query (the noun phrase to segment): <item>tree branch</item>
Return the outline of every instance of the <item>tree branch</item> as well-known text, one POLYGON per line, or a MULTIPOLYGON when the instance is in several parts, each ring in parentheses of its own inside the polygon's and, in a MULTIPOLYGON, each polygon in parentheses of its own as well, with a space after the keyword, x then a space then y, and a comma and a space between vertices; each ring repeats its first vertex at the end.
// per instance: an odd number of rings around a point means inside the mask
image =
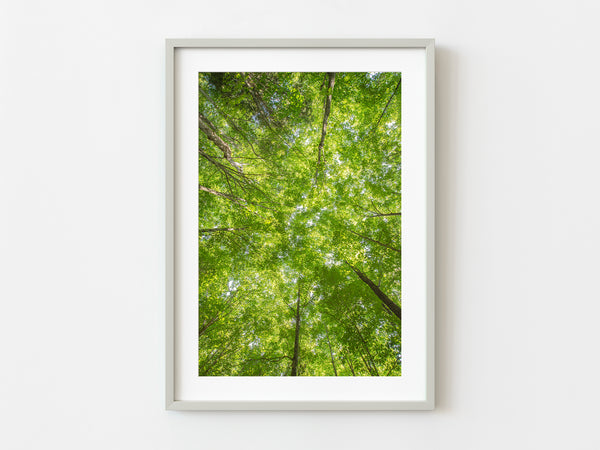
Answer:
POLYGON ((232 303, 237 293, 233 293, 227 301, 224 306, 223 311, 219 311, 216 316, 215 316, 207 322, 208 321, 204 321, 203 326, 199 330, 198 337, 202 336, 210 326, 211 326, 222 318, 227 316, 231 311, 233 307, 232 303))
POLYGON ((229 228, 223 227, 225 228, 217 228, 203 229, 199 229, 199 232, 202 233, 225 232, 231 232, 239 230, 243 230, 247 229, 247 227, 237 228, 229 228))
POLYGON ((396 252, 401 253, 401 250, 390 246, 379 241, 371 238, 367 236, 357 233, 347 228, 348 231, 362 238, 372 242, 380 245, 388 249, 396 252))
POLYGON ((401 85, 401 78, 400 78, 393 92, 380 116, 374 129, 377 129, 379 125, 382 118, 387 110, 388 107, 401 85))
POLYGON ((293 358, 289 356, 285 355, 281 356, 275 357, 268 357, 252 358, 248 358, 248 361, 259 361, 274 362, 278 362, 286 358, 292 360, 293 360, 293 358))
POLYGON ((401 216, 401 212, 397 212, 399 213, 384 213, 374 214, 366 218, 380 217, 387 216, 401 216))
POLYGON ((233 196, 229 194, 224 193, 199 185, 199 190, 207 192, 217 196, 229 199, 235 201, 241 201, 245 202, 245 200, 241 198, 233 196))

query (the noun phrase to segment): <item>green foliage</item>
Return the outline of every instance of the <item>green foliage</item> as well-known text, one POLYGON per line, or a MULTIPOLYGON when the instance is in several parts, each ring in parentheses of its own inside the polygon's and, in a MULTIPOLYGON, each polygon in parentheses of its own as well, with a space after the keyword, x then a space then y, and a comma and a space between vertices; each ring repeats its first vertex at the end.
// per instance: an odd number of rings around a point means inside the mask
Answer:
POLYGON ((199 81, 199 309, 199 376, 286 376, 292 373, 295 342, 298 333, 298 376, 385 376, 401 374, 401 321, 367 282, 357 275, 358 271, 400 308, 401 304, 401 98, 399 73, 336 73, 334 89, 328 90, 329 73, 199 73, 199 81), (326 99, 331 93, 330 113, 324 122, 326 99), (318 164, 318 147, 324 138, 322 161, 318 164), (325 121, 328 129, 323 139, 322 129, 325 121))

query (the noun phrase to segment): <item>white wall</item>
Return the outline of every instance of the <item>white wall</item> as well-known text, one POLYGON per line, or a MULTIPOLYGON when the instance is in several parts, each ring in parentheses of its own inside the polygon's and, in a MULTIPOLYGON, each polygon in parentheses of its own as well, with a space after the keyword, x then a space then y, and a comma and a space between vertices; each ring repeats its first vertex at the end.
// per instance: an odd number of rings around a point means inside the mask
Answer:
POLYGON ((1 449, 328 449, 397 448, 416 449, 599 449, 600 439, 597 428, 600 376, 598 360, 600 298, 597 281, 600 267, 599 144, 600 67, 598 57, 600 7, 597 1, 468 0, 336 1, 144 1, 0 1, 0 430, 1 449), (435 37, 437 41, 438 233, 437 409, 432 412, 360 413, 180 413, 163 411, 162 167, 164 132, 164 39, 168 37, 353 37, 360 38, 435 37))

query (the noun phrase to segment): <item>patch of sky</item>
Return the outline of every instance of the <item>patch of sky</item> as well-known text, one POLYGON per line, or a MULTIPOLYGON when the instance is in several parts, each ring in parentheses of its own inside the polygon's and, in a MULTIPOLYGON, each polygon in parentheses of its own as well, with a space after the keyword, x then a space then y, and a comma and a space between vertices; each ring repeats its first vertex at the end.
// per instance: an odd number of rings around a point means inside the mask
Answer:
POLYGON ((332 253, 327 253, 325 256, 325 265, 329 268, 335 265, 339 265, 342 263, 335 259, 335 255, 332 253))
POLYGON ((386 175, 393 166, 392 164, 389 164, 385 162, 382 163, 383 171, 383 175, 386 175))
POLYGON ((228 290, 232 292, 235 292, 238 288, 240 286, 240 282, 236 280, 232 279, 231 278, 228 282, 228 290))

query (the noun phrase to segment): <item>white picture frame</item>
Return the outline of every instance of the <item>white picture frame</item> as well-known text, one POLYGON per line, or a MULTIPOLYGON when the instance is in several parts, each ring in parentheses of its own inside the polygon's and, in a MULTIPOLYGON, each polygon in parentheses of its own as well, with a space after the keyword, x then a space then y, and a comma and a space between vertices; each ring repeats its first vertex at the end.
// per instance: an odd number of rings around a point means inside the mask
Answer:
MULTIPOLYGON (((265 40, 247 39, 167 39, 166 44, 166 72, 165 245, 166 350, 166 410, 430 410, 434 408, 435 363, 434 344, 435 275, 434 270, 435 246, 435 83, 434 39, 297 39, 265 40), (329 71, 329 63, 348 71, 374 70, 395 70, 396 59, 405 60, 406 67, 414 67, 414 81, 413 109, 403 107, 415 125, 411 134, 414 141, 412 162, 403 163, 403 228, 405 218, 404 196, 409 195, 415 218, 412 227, 415 231, 407 244, 407 259, 403 240, 403 304, 413 302, 412 326, 408 328, 415 343, 412 360, 403 354, 403 375, 399 377, 364 377, 360 380, 350 377, 294 377, 303 379, 290 380, 286 377, 214 377, 204 380, 185 370, 187 359, 196 357, 188 351, 195 344, 187 342, 185 329, 194 329, 193 290, 186 281, 193 277, 192 256, 187 255, 183 244, 186 206, 190 203, 184 187, 186 153, 195 152, 187 131, 184 95, 194 95, 186 86, 186 77, 193 75, 196 81, 198 71, 268 70, 273 71, 329 71), (412 174, 412 193, 405 194, 404 179, 406 171, 412 174), (411 293, 405 298, 405 271, 410 272, 411 293)), ((403 159, 405 149, 403 127, 403 159)), ((404 344, 404 318, 403 314, 403 348, 404 344)))

